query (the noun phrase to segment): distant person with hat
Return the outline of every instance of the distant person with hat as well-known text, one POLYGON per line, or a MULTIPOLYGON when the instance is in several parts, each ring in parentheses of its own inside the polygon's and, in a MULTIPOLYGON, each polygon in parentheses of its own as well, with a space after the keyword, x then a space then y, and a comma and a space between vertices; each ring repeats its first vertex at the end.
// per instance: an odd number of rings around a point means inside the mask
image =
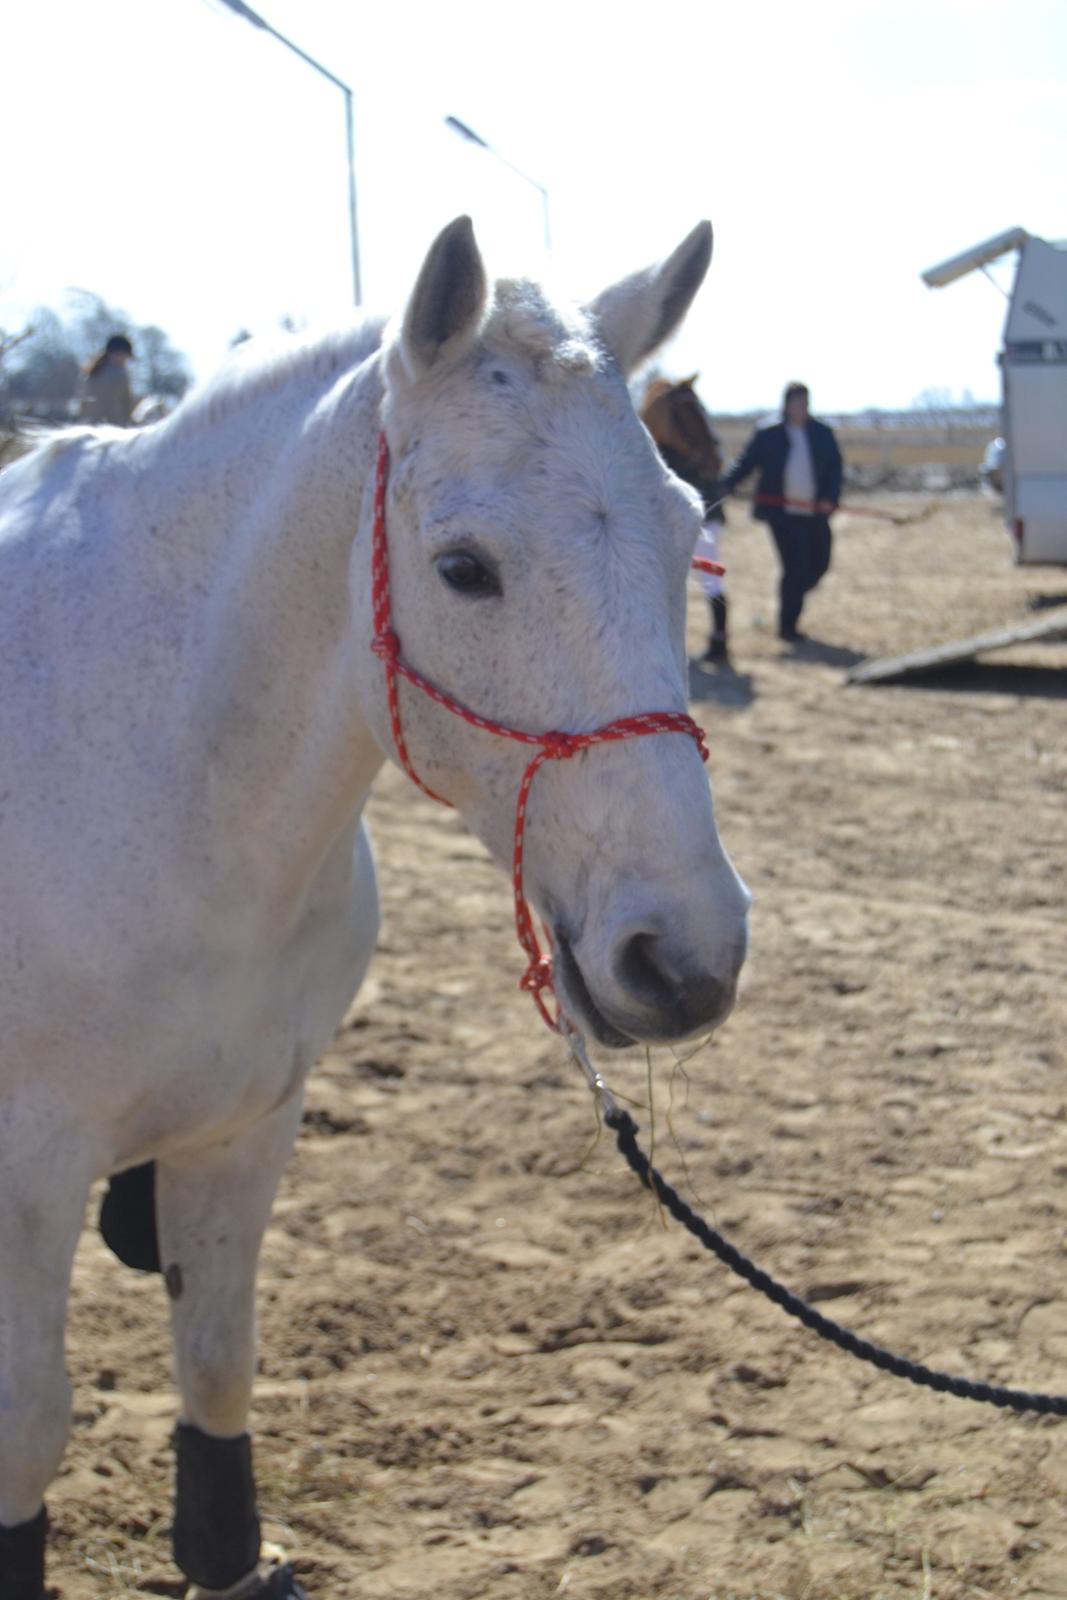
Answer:
POLYGON ((133 398, 127 368, 134 356, 133 345, 125 334, 114 334, 107 341, 105 348, 93 361, 87 371, 80 411, 81 419, 94 425, 107 424, 122 427, 132 426, 133 398))
POLYGON ((781 562, 778 632, 783 641, 795 643, 804 639, 798 625, 804 601, 829 569, 832 549, 830 518, 840 499, 843 465, 840 451, 831 428, 809 416, 809 391, 804 383, 792 382, 785 389, 781 422, 757 429, 742 453, 721 480, 724 494, 730 492, 755 470, 759 473, 753 505, 753 517, 768 524, 781 562))

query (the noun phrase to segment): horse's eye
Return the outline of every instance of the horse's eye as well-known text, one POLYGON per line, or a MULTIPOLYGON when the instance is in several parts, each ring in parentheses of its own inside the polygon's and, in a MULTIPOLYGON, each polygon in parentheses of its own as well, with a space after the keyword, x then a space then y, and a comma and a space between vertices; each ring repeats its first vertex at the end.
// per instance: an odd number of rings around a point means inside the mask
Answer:
POLYGON ((439 557, 436 564, 440 574, 449 587, 462 594, 477 598, 499 596, 502 592, 499 580, 493 569, 484 561, 469 551, 452 551, 439 557))

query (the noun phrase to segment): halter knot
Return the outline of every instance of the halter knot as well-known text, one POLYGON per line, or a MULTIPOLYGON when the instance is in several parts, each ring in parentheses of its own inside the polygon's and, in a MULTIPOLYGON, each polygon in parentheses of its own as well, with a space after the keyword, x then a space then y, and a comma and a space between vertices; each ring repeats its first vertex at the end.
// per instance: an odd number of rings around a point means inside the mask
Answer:
POLYGON ((552 1031, 559 1031, 559 1019, 551 1015, 542 994, 546 989, 554 995, 554 986, 552 960, 550 956, 542 954, 532 961, 520 979, 518 987, 531 996, 544 1022, 552 1031))
POLYGON ((374 637, 371 646, 372 652, 385 662, 394 664, 399 660, 400 644, 398 636, 391 628, 374 637))
POLYGON ((553 731, 538 737, 538 742, 541 746, 546 760, 566 760, 573 756, 582 746, 584 741, 581 737, 558 731, 553 731))
POLYGON ((536 997, 544 988, 552 986, 553 978, 551 957, 542 954, 538 959, 532 961, 520 979, 518 985, 520 989, 536 997))

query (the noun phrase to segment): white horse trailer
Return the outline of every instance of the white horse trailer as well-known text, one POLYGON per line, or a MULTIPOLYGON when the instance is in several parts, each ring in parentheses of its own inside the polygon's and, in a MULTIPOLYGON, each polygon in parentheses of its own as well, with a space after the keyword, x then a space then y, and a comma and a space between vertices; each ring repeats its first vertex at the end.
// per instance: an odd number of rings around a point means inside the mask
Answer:
POLYGON ((929 287, 942 287, 1016 249, 1020 253, 998 362, 1002 373, 1002 432, 1005 443, 1003 475, 1005 521, 1012 539, 1016 562, 1067 564, 1067 243, 1051 243, 1016 227, 922 273, 929 287))

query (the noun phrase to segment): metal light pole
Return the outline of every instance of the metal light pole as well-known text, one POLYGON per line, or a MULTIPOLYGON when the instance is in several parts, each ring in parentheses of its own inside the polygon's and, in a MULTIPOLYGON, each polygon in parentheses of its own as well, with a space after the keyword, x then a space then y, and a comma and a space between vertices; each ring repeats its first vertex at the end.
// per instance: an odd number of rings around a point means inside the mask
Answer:
POLYGON ((362 300, 357 222, 354 141, 353 97, 351 88, 324 66, 277 30, 242 0, 220 0, 234 13, 272 36, 341 90, 344 97, 345 111, 348 177, 348 197, 350 224, 353 291, 355 305, 360 307, 362 300))
POLYGON ((449 115, 444 119, 447 126, 464 139, 484 149, 493 155, 513 172, 537 189, 541 197, 542 206, 544 241, 546 252, 551 251, 551 240, 549 218, 549 202, 547 189, 504 157, 498 150, 457 117, 449 115))

